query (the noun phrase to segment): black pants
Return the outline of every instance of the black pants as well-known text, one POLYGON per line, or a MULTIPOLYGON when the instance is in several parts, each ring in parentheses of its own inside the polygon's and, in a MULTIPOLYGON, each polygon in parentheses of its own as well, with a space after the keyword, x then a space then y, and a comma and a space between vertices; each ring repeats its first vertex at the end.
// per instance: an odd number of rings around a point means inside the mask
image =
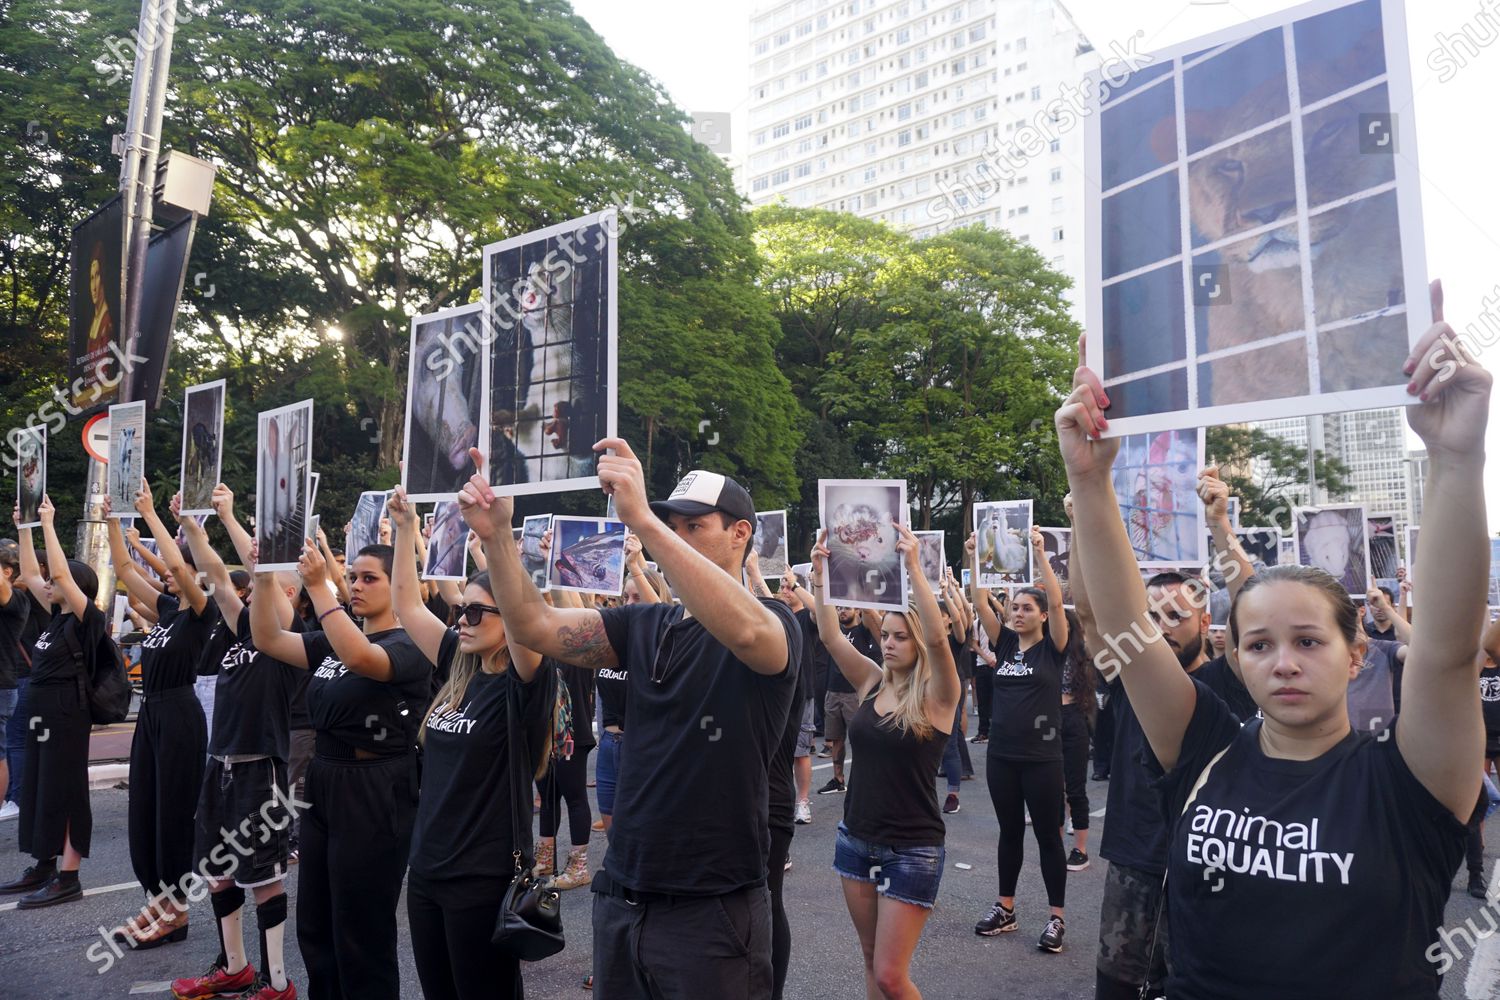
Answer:
POLYGON ((961 763, 962 776, 972 776, 974 772, 963 725, 967 708, 967 685, 962 685, 953 733, 957 738, 957 742, 961 763))
POLYGON ((407 865, 417 802, 417 765, 414 753, 391 759, 367 761, 337 761, 315 756, 307 774, 306 797, 311 806, 302 819, 297 908, 297 936, 307 973, 307 994, 310 1000, 395 1000, 399 995, 396 910, 407 865))
POLYGON ((128 838, 133 871, 149 896, 170 888, 174 899, 183 902, 181 891, 186 874, 194 870, 195 809, 201 790, 206 759, 207 731, 204 713, 192 686, 184 686, 146 696, 141 706, 131 746, 129 773, 128 838))
POLYGON ((1085 706, 1078 703, 1062 705, 1062 734, 1063 766, 1066 802, 1075 830, 1087 830, 1089 826, 1089 801, 1087 793, 1087 776, 1089 761, 1089 734, 1085 706))
POLYGON ((84 693, 76 684, 28 686, 24 770, 19 801, 19 849, 39 861, 49 861, 62 853, 67 838, 81 855, 88 856, 91 842, 92 818, 89 797, 88 762, 91 721, 84 693))
POLYGON ((978 669, 974 678, 974 689, 978 713, 977 736, 988 737, 991 718, 991 704, 993 692, 993 674, 990 670, 978 669))
POLYGON ((1482 825, 1489 803, 1486 789, 1482 785, 1478 804, 1467 825, 1466 866, 1468 873, 1472 876, 1483 876, 1484 866, 1482 825))
POLYGON ((1095 772, 1106 775, 1110 772, 1114 741, 1115 727, 1114 696, 1112 692, 1097 713, 1093 738, 1092 760, 1095 772))
POLYGON ((414 958, 425 1000, 522 1000, 524 993, 519 962, 491 945, 491 938, 509 879, 464 879, 455 883, 427 879, 411 871, 407 883, 407 907, 414 958))
POLYGON ((771 906, 771 947, 773 974, 772 1000, 781 1000, 788 972, 791 949, 791 932, 784 905, 783 894, 785 867, 793 837, 793 828, 772 826, 770 830, 770 847, 768 861, 768 884, 771 906))
POLYGON ((1032 820, 1032 830, 1038 845, 1041 869, 1050 905, 1058 908, 1065 906, 1066 862, 1059 825, 1049 819, 1062 816, 1064 797, 1063 767, 1059 761, 1026 762, 1000 759, 987 757, 987 782, 1000 827, 998 850, 999 896, 1010 897, 1014 895, 1024 855, 1025 811, 1029 810, 1032 820))
MULTIPOLYGON (((773 985, 770 900, 766 886, 755 886, 719 896, 673 898, 636 903, 596 890, 593 899, 593 945, 594 993, 598 1000, 704 1000, 759 1000, 770 995, 773 985)), ((602 876, 595 876, 594 886, 599 889, 602 876)))
POLYGON ((553 760, 538 786, 541 803, 539 836, 544 837, 556 837, 561 823, 561 801, 566 800, 571 843, 574 847, 587 846, 591 833, 592 816, 587 787, 587 756, 592 747, 575 753, 571 758, 553 760))

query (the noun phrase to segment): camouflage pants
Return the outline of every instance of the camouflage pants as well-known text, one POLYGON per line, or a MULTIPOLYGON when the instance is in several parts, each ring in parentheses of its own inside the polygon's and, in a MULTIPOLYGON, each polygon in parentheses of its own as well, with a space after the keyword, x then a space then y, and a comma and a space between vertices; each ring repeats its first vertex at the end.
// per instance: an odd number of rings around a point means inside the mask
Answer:
POLYGON ((1111 862, 1106 872, 1100 918, 1100 940, 1096 971, 1110 979, 1138 986, 1146 981, 1149 963, 1150 981, 1153 987, 1161 987, 1165 981, 1168 943, 1168 932, 1163 895, 1163 877, 1111 862))

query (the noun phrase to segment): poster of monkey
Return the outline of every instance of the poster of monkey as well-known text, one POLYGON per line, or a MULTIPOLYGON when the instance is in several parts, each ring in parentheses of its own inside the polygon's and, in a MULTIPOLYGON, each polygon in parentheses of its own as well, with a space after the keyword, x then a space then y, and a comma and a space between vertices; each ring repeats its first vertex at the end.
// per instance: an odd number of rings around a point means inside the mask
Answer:
POLYGON ((416 316, 411 325, 403 452, 403 485, 413 502, 455 501, 458 492, 476 470, 468 449, 479 446, 482 409, 481 305, 476 303, 416 316))
POLYGON ((187 514, 213 514, 211 502, 213 490, 221 480, 223 426, 225 410, 225 380, 221 379, 189 388, 185 391, 180 484, 182 513, 187 514))
POLYGON ((819 523, 827 530, 826 545, 831 552, 826 569, 827 600, 840 606, 884 610, 904 610, 908 591, 908 572, 895 547, 898 537, 894 524, 904 522, 907 509, 905 480, 819 480, 819 523))
POLYGON ((611 209, 486 246, 483 253, 482 370, 480 449, 484 453, 488 477, 499 493, 515 495, 597 488, 595 441, 617 434, 617 260, 618 222, 611 209))

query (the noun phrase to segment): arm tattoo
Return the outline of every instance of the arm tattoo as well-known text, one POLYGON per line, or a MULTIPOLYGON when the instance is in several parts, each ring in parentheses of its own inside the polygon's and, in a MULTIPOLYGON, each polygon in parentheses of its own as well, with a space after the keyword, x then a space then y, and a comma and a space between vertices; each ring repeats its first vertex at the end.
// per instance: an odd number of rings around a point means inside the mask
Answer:
POLYGON ((581 666, 593 668, 608 666, 613 657, 613 650, 608 640, 602 619, 596 615, 576 626, 565 625, 559 628, 557 634, 563 650, 563 659, 581 666))

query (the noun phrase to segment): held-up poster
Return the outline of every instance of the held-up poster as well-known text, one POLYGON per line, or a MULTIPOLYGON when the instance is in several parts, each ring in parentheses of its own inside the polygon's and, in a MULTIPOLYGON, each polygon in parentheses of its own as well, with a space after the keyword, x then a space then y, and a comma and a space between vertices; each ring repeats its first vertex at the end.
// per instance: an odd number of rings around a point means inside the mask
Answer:
POLYGON ((145 467, 145 400, 111 405, 109 409, 110 432, 107 480, 111 507, 110 518, 133 518, 137 515, 133 504, 141 488, 145 467))
POLYGON ((481 306, 474 303, 412 318, 403 453, 403 485, 413 502, 455 501, 459 490, 476 471, 468 449, 479 446, 482 407, 481 306))
POLYGON ((1109 435, 1410 404, 1402 367, 1410 349, 1430 324, 1413 102, 1403 5, 1399 0, 1319 0, 1159 52, 1126 79, 1101 82, 1097 112, 1086 117, 1088 358, 1111 398, 1109 435))
POLYGON ((308 501, 310 486, 313 403, 311 399, 258 414, 258 456, 255 536, 259 547, 257 568, 261 571, 295 570, 307 537, 308 501))
POLYGON ((517 495, 598 487, 594 442, 617 433, 617 218, 612 209, 486 246, 483 253, 482 376, 480 448, 484 454, 490 480, 499 493, 517 495))
POLYGON ((211 503, 213 490, 220 481, 226 381, 221 379, 189 388, 185 391, 180 484, 182 514, 213 514, 211 503))
POLYGON ((827 600, 839 606, 899 611, 905 609, 909 583, 907 570, 895 546, 898 539, 895 523, 904 523, 907 510, 905 480, 819 480, 819 513, 830 555, 826 569, 827 600))

